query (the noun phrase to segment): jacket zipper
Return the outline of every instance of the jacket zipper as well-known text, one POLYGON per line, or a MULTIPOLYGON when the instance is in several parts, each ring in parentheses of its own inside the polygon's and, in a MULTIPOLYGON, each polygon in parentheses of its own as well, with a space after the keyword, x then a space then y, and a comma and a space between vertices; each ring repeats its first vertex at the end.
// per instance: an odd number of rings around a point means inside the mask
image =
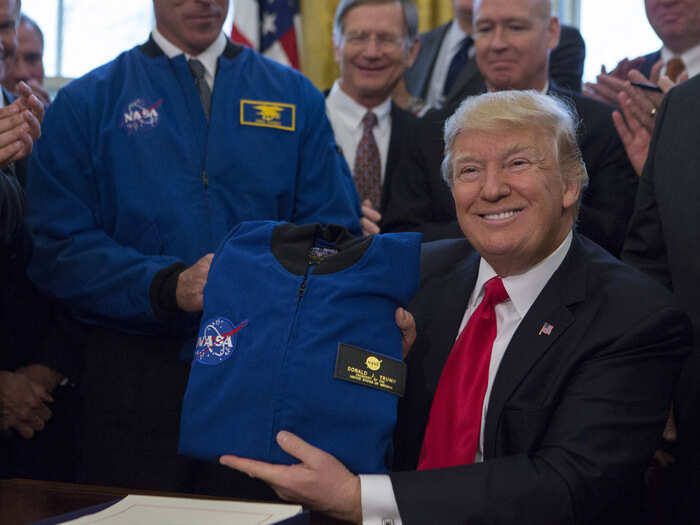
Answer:
MULTIPOLYGON (((287 354, 295 329, 297 320, 302 302, 308 288, 307 284, 310 274, 317 263, 308 263, 304 277, 300 286, 297 292, 297 302, 295 310, 288 334, 287 340, 283 349, 282 362, 279 370, 283 370, 286 366, 287 354)), ((272 425, 273 429, 278 426, 278 410, 275 408, 272 425)), ((268 450, 268 456, 272 456, 272 451, 275 446, 276 441, 273 435, 270 441, 270 447, 268 450)))
POLYGON ((307 266, 305 275, 303 280, 298 290, 297 295, 298 299, 287 342, 289 344, 295 328, 296 322, 301 305, 303 299, 307 290, 307 283, 310 275, 317 263, 308 263, 307 266))

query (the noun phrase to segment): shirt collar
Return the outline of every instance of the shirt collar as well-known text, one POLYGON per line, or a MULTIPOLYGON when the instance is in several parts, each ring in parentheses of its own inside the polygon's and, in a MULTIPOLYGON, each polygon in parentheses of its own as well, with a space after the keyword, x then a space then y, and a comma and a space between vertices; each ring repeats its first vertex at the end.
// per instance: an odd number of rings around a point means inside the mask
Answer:
MULTIPOLYGON (((572 241, 572 232, 570 231, 564 240, 554 252, 524 273, 502 278, 503 284, 518 314, 523 318, 537 298, 555 271, 559 268, 570 248, 572 241)), ((486 282, 497 275, 495 271, 485 259, 481 258, 474 291, 479 290, 477 294, 472 294, 469 307, 473 307, 480 301, 484 293, 483 289, 486 282)))
POLYGON ((387 119, 390 113, 391 105, 391 97, 387 97, 387 99, 378 105, 372 108, 367 108, 358 103, 346 93, 341 88, 338 80, 336 80, 328 96, 328 98, 340 115, 354 127, 360 127, 363 118, 368 111, 372 111, 377 117, 380 124, 387 119))
POLYGON ((452 54, 456 53, 461 43, 467 36, 461 28, 458 23, 454 18, 445 36, 446 41, 448 42, 449 48, 452 52, 452 54))
POLYGON ((226 37, 223 32, 219 33, 218 37, 213 41, 211 45, 198 55, 194 56, 184 52, 164 37, 159 31, 157 27, 153 27, 152 36, 157 45, 161 48, 169 59, 181 54, 185 54, 185 59, 196 58, 202 62, 207 74, 214 78, 216 73, 216 69, 218 57, 222 54, 226 46, 226 37))

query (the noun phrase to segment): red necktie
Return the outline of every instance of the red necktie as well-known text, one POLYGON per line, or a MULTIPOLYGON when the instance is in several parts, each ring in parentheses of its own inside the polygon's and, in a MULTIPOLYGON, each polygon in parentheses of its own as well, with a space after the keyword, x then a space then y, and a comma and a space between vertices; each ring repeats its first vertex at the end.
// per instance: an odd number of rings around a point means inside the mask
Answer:
POLYGON ((494 277, 485 283, 485 295, 455 342, 442 372, 431 408, 418 463, 419 470, 469 464, 474 461, 480 434, 483 404, 488 382, 490 357, 497 330, 495 306, 507 300, 508 295, 500 278, 494 277))
POLYGON ((363 129, 363 134, 358 145, 354 168, 354 178, 359 197, 361 202, 367 199, 371 201, 375 209, 379 209, 381 192, 381 167, 379 150, 372 131, 374 126, 377 125, 377 116, 369 110, 362 119, 363 129))

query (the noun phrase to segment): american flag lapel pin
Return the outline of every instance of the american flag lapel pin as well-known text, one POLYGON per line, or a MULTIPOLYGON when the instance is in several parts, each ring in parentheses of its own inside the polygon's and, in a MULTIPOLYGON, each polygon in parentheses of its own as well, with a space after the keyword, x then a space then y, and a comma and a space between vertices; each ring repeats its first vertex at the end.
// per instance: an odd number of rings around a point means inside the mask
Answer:
POLYGON ((545 322, 542 326, 538 334, 539 335, 547 335, 549 336, 554 328, 555 327, 551 324, 547 322, 545 322))

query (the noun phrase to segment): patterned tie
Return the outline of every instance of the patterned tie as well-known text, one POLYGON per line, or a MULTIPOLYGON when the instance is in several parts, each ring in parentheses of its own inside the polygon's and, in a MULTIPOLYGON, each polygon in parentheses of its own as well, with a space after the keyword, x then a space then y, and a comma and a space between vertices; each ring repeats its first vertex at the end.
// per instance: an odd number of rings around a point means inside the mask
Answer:
POLYGON ((211 99, 212 94, 209 86, 205 79, 205 69, 202 63, 198 59, 192 58, 187 61, 192 75, 193 75, 199 94, 202 105, 207 118, 208 120, 210 116, 211 99))
POLYGON ((483 403, 487 387, 491 352, 497 329, 495 306, 510 299, 500 278, 494 277, 485 284, 485 296, 474 311, 453 347, 442 372, 431 408, 418 463, 419 470, 469 464, 474 461, 480 434, 483 403))
POLYGON ((354 167, 354 178, 356 187, 361 201, 368 199, 372 202, 374 208, 379 210, 381 191, 381 179, 380 174, 381 166, 379 150, 372 131, 377 124, 377 116, 369 110, 362 119, 363 129, 363 134, 358 145, 354 167))
POLYGON ((460 42, 458 51, 453 57, 450 63, 444 85, 442 94, 444 96, 448 95, 458 76, 467 62, 469 57, 469 50, 474 40, 469 36, 467 36, 460 42))
POLYGON ((686 67, 682 59, 678 57, 674 57, 669 60, 666 64, 666 74, 672 81, 677 82, 678 78, 683 71, 685 71, 686 67))

